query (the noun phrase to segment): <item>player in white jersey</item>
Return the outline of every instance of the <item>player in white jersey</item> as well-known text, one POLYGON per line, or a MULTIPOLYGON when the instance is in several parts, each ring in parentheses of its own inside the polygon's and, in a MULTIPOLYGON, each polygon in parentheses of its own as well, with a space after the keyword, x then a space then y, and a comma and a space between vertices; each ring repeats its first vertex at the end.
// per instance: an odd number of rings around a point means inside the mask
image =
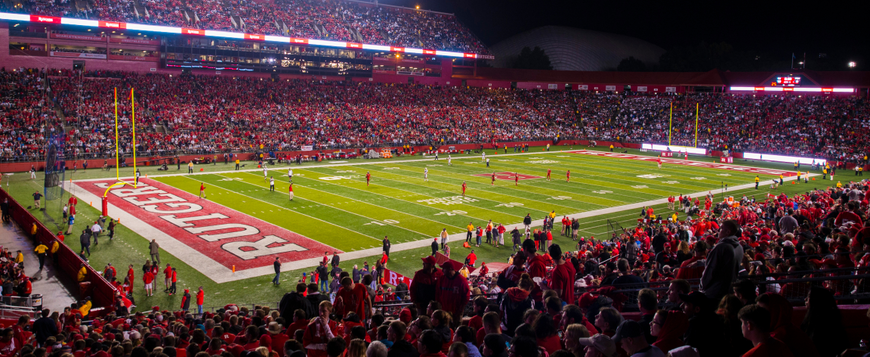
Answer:
POLYGON ((482 161, 486 161, 486 156, 485 151, 482 151, 482 161))
POLYGON ((291 182, 292 180, 293 172, 292 168, 289 168, 288 171, 288 177, 291 182))
POLYGON ((264 181, 268 182, 269 179, 266 167, 263 164, 263 171, 264 177, 264 181))
POLYGON ((275 184, 274 177, 270 177, 270 191, 275 191, 275 184))
POLYGON ((436 150, 434 154, 434 158, 437 162, 438 158, 438 151, 436 150))
POLYGON ((448 155, 448 166, 452 166, 452 159, 451 155, 448 155))
POLYGON ((428 168, 424 168, 424 181, 428 182, 428 168))

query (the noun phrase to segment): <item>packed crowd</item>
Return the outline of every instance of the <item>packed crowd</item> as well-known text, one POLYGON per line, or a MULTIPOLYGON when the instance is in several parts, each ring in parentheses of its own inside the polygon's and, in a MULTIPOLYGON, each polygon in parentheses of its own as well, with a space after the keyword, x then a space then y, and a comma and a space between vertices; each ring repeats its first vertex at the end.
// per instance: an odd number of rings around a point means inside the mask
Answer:
POLYGON ((0 74, 0 145, 0 157, 7 160, 15 159, 20 160, 37 160, 44 159, 44 150, 46 142, 46 135, 51 135, 54 129, 45 127, 45 122, 55 122, 59 120, 50 101, 45 100, 44 92, 45 80, 40 76, 40 72, 35 70, 12 72, 2 70, 0 74))
MULTIPOLYGON (((214 312, 202 312, 202 290, 196 295, 197 313, 190 312, 192 294, 185 290, 180 309, 155 307, 131 314, 119 293, 117 310, 103 317, 89 317, 89 302, 75 303, 62 313, 45 310, 33 323, 26 316, 0 334, 0 354, 7 356, 85 356, 358 357, 439 357, 722 356, 835 356, 859 344, 846 333, 838 304, 867 300, 866 279, 850 277, 870 265, 870 229, 867 224, 869 180, 823 190, 811 190, 795 197, 771 196, 764 201, 726 199, 721 201, 680 196, 669 205, 670 220, 648 208, 641 211, 638 226, 604 239, 578 236, 576 251, 567 251, 543 238, 557 232, 551 218, 531 239, 531 232, 510 232, 519 250, 510 257, 508 268, 471 281, 461 272, 476 262, 445 260, 439 265, 434 255, 422 258, 422 266, 409 285, 388 296, 407 303, 395 309, 378 308, 373 274, 337 270, 340 258, 326 254, 317 275, 332 264, 330 294, 316 282, 300 282, 284 297, 277 308, 228 305, 214 312), (793 302, 803 300, 807 311, 799 326, 792 322, 793 302), (812 282, 799 277, 827 277, 812 282)), ((562 235, 574 238, 573 228, 563 221, 562 235)))
POLYGON ((112 21, 155 24, 194 28, 287 36, 302 38, 358 42, 362 43, 479 53, 483 54, 488 52, 479 40, 452 15, 390 6, 380 6, 335 0, 326 1, 304 0, 232 1, 206 0, 193 1, 163 0, 146 0, 139 2, 127 0, 116 1, 92 0, 87 8, 81 9, 72 1, 47 2, 40 0, 21 1, 24 6, 7 8, 4 3, 0 4, 0 11, 26 12, 35 14, 70 17, 79 17, 112 21))
MULTIPOLYGON (((136 89, 137 151, 152 154, 249 152, 262 146, 268 151, 297 150, 305 144, 320 149, 344 149, 410 145, 433 145, 541 140, 579 139, 664 143, 669 141, 670 105, 674 103, 673 126, 670 139, 674 145, 695 145, 695 107, 699 105, 698 146, 714 150, 729 150, 818 157, 840 162, 865 164, 870 147, 864 137, 870 136, 870 104, 865 99, 839 96, 758 96, 703 93, 677 96, 640 96, 573 91, 516 90, 367 83, 311 81, 284 81, 216 76, 175 76, 118 72, 90 72, 82 76, 66 70, 48 70, 51 103, 36 95, 44 86, 42 75, 37 69, 3 73, 0 109, 7 120, 0 124, 5 161, 42 157, 45 130, 38 123, 57 120, 56 105, 71 128, 67 150, 79 157, 104 157, 113 150, 114 100, 112 89, 119 88, 119 119, 123 129, 131 126, 130 88, 136 89)), ((122 152, 132 151, 132 140, 122 139, 122 152)))
MULTIPOLYGON (((62 109, 69 125, 73 126, 67 148, 80 156, 102 157, 114 149, 114 103, 113 88, 124 88, 119 95, 119 120, 122 130, 130 127, 132 113, 128 88, 136 88, 137 151, 154 153, 249 151, 262 145, 267 151, 297 150, 304 145, 313 145, 318 148, 358 148, 407 144, 418 145, 490 142, 494 140, 515 140, 554 139, 563 131, 571 129, 568 119, 555 120, 552 112, 540 110, 534 94, 510 91, 492 91, 487 89, 309 81, 279 81, 211 76, 202 77, 106 73, 101 77, 82 79, 67 71, 50 74, 54 102, 62 109), (166 133, 156 129, 158 124, 167 128, 166 133)), ((132 151, 132 141, 123 139, 123 151, 132 151)))
POLYGON ((628 96, 616 94, 596 95, 579 103, 581 117, 589 122, 586 126, 588 136, 601 138, 666 143, 670 140, 674 145, 695 146, 695 132, 696 104, 699 109, 698 146, 712 149, 822 157, 831 160, 850 162, 861 160, 870 150, 867 142, 861 138, 870 134, 870 103, 861 98, 830 96, 796 96, 768 95, 762 96, 709 94, 700 93, 687 96, 628 96), (673 103, 673 132, 668 133, 671 103, 673 103))

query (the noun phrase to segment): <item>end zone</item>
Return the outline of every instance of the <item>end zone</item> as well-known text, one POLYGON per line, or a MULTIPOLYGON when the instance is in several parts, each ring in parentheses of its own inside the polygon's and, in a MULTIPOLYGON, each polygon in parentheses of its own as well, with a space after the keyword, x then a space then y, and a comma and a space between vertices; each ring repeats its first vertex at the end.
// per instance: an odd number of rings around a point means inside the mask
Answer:
POLYGON ((567 153, 596 156, 610 157, 651 162, 657 162, 660 158, 664 164, 674 164, 698 167, 738 171, 756 174, 779 175, 786 177, 796 176, 795 172, 791 171, 753 167, 730 164, 722 164, 670 158, 662 158, 650 156, 645 156, 629 154, 604 152, 600 151, 574 150, 576 151, 567 151, 567 153))
MULTIPOLYGON (((316 265, 323 252, 338 250, 283 228, 153 180, 141 180, 137 188, 127 186, 114 188, 109 191, 109 213, 111 217, 121 219, 121 223, 147 239, 155 239, 161 248, 216 282, 221 283, 274 273, 272 265, 275 257, 281 257, 283 270, 291 270, 316 265)), ((100 202, 103 192, 115 181, 111 180, 73 182, 74 193, 86 202, 100 202)))

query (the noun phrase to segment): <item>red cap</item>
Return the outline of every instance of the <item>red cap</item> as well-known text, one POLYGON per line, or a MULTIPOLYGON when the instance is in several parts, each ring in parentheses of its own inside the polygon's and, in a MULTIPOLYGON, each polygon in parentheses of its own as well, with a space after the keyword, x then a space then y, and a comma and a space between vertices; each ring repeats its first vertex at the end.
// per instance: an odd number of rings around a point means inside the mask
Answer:
POLYGON ((426 263, 434 265, 436 264, 436 260, 435 257, 431 255, 420 259, 424 262, 422 263, 426 263))
POLYGON ((461 269, 463 265, 463 264, 460 263, 455 261, 449 260, 448 260, 441 264, 442 269, 443 269, 449 266, 452 269, 457 271, 461 269))
POLYGON ((587 292, 582 295, 581 296, 578 301, 578 306, 582 308, 589 308, 592 304, 594 302, 595 298, 593 295, 588 292, 587 292))

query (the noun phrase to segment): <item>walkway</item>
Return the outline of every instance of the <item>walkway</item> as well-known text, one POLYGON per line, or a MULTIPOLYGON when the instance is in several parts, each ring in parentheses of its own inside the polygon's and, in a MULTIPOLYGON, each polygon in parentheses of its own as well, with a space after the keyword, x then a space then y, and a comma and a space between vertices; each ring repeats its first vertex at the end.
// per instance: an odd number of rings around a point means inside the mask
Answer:
POLYGON ((38 258, 33 251, 35 247, 33 243, 15 223, 0 224, 0 246, 7 248, 14 254, 20 249, 24 255, 25 274, 32 278, 32 293, 41 294, 45 297, 42 305, 52 311, 62 312, 63 308, 68 306, 76 300, 70 289, 62 281, 48 258, 44 270, 39 270, 38 258))

